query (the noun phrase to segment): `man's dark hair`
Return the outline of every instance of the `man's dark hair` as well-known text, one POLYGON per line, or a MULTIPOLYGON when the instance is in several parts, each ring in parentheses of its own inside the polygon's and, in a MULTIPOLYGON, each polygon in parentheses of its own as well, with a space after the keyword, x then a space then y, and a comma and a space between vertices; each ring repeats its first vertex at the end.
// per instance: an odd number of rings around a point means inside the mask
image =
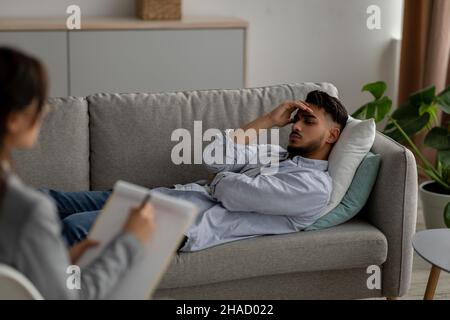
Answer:
POLYGON ((338 123, 342 132, 347 122, 348 116, 348 112, 342 104, 337 98, 331 96, 325 92, 316 90, 308 94, 305 102, 310 103, 316 105, 320 108, 324 109, 326 113, 330 115, 334 122, 338 123))

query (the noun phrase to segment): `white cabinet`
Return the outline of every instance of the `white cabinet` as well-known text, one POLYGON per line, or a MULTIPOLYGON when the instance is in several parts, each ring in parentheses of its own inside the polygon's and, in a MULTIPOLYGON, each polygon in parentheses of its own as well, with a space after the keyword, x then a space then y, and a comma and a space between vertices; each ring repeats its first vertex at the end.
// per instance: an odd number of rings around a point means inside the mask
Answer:
POLYGON ((226 30, 219 29, 215 30, 167 30, 93 31, 73 32, 69 33, 70 53, 70 94, 84 96, 98 92, 148 92, 176 90, 208 89, 225 88, 242 88, 244 84, 244 30, 234 29, 226 30))
POLYGON ((16 19, 7 21, 0 17, 0 45, 8 45, 20 48, 39 57, 48 66, 51 82, 50 96, 85 96, 95 93, 176 91, 176 90, 239 88, 245 87, 246 47, 246 37, 247 23, 239 19, 231 18, 187 17, 180 21, 144 21, 132 18, 92 18, 82 20, 82 30, 65 30, 65 19, 46 19, 34 20, 16 19))

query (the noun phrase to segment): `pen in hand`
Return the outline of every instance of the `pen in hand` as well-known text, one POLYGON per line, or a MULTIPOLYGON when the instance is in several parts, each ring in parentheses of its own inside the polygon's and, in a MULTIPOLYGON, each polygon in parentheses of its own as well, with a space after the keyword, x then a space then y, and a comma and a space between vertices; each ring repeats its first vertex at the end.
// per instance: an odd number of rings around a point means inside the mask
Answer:
POLYGON ((139 210, 143 209, 146 204, 147 204, 151 197, 151 195, 149 194, 147 194, 141 203, 139 207, 139 210))
POLYGON ((149 201, 151 197, 148 193, 143 200, 138 208, 132 208, 127 222, 125 223, 124 230, 131 233, 135 235, 138 240, 144 245, 148 239, 154 228, 154 211, 153 207, 149 201))

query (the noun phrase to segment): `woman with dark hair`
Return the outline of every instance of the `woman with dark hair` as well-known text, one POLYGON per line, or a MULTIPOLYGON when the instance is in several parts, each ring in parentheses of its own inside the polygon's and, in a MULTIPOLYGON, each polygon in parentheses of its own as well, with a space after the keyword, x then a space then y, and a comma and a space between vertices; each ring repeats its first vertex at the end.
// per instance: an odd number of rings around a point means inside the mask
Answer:
POLYGON ((37 59, 10 48, 0 47, 0 224, 0 263, 9 265, 26 276, 46 299, 98 299, 107 298, 121 278, 138 257, 144 243, 148 238, 153 228, 153 207, 149 204, 141 208, 132 209, 123 230, 105 249, 102 255, 81 271, 80 289, 69 289, 66 284, 69 274, 66 273, 70 265, 74 264, 85 250, 97 244, 88 240, 81 242, 68 250, 61 234, 61 223, 54 205, 44 194, 26 186, 12 171, 10 156, 11 150, 31 148, 36 142, 43 119, 47 111, 47 74, 45 68, 37 59))

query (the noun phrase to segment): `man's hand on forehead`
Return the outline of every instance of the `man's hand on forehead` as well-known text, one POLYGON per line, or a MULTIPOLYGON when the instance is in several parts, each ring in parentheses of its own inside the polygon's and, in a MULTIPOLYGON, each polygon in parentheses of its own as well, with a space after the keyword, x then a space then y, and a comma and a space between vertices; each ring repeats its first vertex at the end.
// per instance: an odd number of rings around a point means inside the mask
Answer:
POLYGON ((314 114, 314 112, 312 108, 311 109, 311 105, 304 101, 298 100, 294 102, 297 106, 297 109, 303 111, 307 113, 314 114))
MULTIPOLYGON (((311 105, 301 100, 294 101, 285 101, 276 107, 271 111, 256 119, 250 122, 243 126, 239 132, 245 132, 250 129, 252 129, 259 133, 259 130, 264 129, 269 129, 274 127, 278 127, 280 128, 290 124, 294 123, 294 118, 292 118, 294 112, 301 112, 306 117, 308 113, 311 117, 315 117, 313 109, 312 110, 311 105)), ((244 141, 244 144, 248 144, 251 139, 245 134, 242 138, 242 134, 234 133, 231 137, 235 143, 243 143, 239 141, 244 141)))
POLYGON ((305 113, 314 114, 314 112, 313 110, 308 103, 305 102, 300 100, 295 100, 297 101, 286 101, 285 104, 291 113, 292 112, 296 111, 300 112, 301 111, 305 113))
POLYGON ((292 114, 291 123, 295 123, 296 122, 298 117, 301 116, 314 115, 314 111, 311 107, 311 105, 303 101, 299 100, 297 101, 293 101, 292 104, 292 109, 293 107, 292 114))
POLYGON ((267 127, 283 127, 291 123, 292 123, 292 116, 294 112, 300 110, 304 113, 314 114, 314 112, 306 102, 302 101, 284 101, 278 106, 270 112, 264 116, 267 121, 265 125, 267 127))

